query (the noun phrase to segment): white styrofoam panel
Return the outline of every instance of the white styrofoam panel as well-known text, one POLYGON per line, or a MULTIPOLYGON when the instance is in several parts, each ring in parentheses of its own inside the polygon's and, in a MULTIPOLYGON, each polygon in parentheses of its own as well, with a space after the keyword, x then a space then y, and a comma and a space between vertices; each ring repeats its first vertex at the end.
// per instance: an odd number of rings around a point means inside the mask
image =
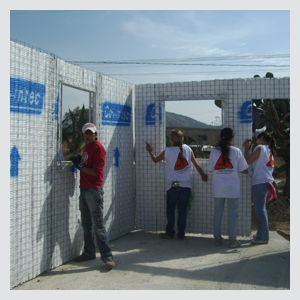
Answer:
MULTIPOLYGON (((113 227, 109 235, 110 240, 130 232, 134 228, 135 220, 135 188, 133 162, 133 150, 134 120, 133 116, 126 127, 119 127, 101 126, 101 114, 102 110, 99 106, 104 93, 107 100, 131 107, 132 112, 133 94, 133 86, 113 79, 102 80, 101 75, 68 63, 51 55, 36 50, 18 43, 11 42, 11 77, 12 97, 19 97, 23 102, 36 100, 28 95, 25 100, 24 93, 30 81, 41 85, 32 86, 31 90, 37 87, 44 87, 43 107, 34 107, 23 105, 20 100, 11 102, 11 143, 10 147, 14 157, 12 164, 13 173, 18 173, 11 177, 11 287, 15 286, 67 261, 80 254, 83 246, 83 233, 80 223, 79 200, 79 175, 74 177, 74 173, 70 171, 71 164, 67 162, 60 163, 56 156, 57 150, 57 127, 60 117, 58 109, 61 99, 58 100, 59 82, 96 93, 96 106, 94 112, 95 122, 103 136, 103 144, 108 145, 109 150, 113 150, 113 141, 118 141, 117 145, 121 154, 119 167, 114 176, 105 184, 112 190, 116 191, 114 201, 105 195, 105 214, 111 218, 113 227), (110 211, 111 204, 113 204, 113 216, 110 211), (16 86, 21 91, 15 91, 16 86), (108 87, 103 88, 103 84, 108 87)), ((113 169, 112 154, 108 153, 108 160, 112 165, 106 164, 106 169, 113 169)))
MULTIPOLYGON (((163 136, 164 128, 164 124, 159 124, 156 110, 156 120, 152 122, 152 126, 145 126, 145 111, 147 106, 152 103, 156 103, 163 88, 164 96, 168 96, 168 101, 183 99, 193 94, 196 99, 204 99, 209 95, 215 99, 221 95, 225 96, 222 109, 223 123, 223 127, 232 127, 235 132, 235 137, 234 144, 242 150, 243 140, 252 136, 251 123, 252 115, 250 110, 246 111, 252 99, 259 99, 267 96, 271 97, 275 97, 274 89, 276 84, 277 95, 282 95, 286 92, 285 97, 289 97, 288 91, 289 87, 289 82, 287 78, 283 84, 283 79, 276 80, 270 87, 270 79, 252 78, 250 79, 243 79, 204 81, 197 84, 197 90, 193 82, 181 83, 168 83, 164 89, 161 84, 155 85, 155 89, 154 96, 145 98, 143 94, 137 93, 136 102, 136 109, 137 115, 143 113, 143 118, 136 118, 136 150, 137 164, 136 173, 138 178, 136 187, 137 193, 137 222, 138 228, 149 230, 153 230, 153 223, 156 223, 156 231, 165 230, 166 225, 165 206, 165 193, 159 189, 161 182, 165 177, 165 169, 156 167, 149 156, 145 151, 143 143, 138 143, 139 138, 147 139, 148 143, 152 146, 154 154, 158 155, 164 148, 164 140, 163 136), (149 205, 155 203, 154 207, 149 205), (147 194, 142 192, 147 190, 147 194), (155 222, 149 222, 154 219, 155 222), (196 96, 194 91, 197 91, 196 96)), ((194 186, 193 190, 195 210, 191 211, 188 219, 186 232, 195 233, 213 233, 212 218, 214 204, 212 196, 212 183, 205 183, 205 189, 201 192, 198 190, 199 182, 194 182, 194 186), (201 219, 201 222, 195 221, 201 219)), ((249 235, 251 230, 251 185, 250 177, 246 178, 242 174, 241 187, 242 192, 239 200, 238 215, 238 235, 249 235)), ((222 230, 224 234, 228 233, 227 216, 225 210, 222 223, 222 230)), ((136 85, 136 91, 142 90, 146 85, 136 85)), ((204 170, 206 167, 206 162, 202 160, 201 165, 204 170)), ((194 169, 193 177, 198 177, 194 169)))

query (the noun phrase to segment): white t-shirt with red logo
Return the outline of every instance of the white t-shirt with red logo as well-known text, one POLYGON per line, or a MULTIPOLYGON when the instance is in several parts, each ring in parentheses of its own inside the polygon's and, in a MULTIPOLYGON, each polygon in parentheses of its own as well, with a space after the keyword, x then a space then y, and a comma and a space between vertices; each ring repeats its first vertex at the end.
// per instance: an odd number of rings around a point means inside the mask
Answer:
POLYGON ((229 159, 225 156, 223 156, 221 151, 219 147, 214 148, 211 153, 207 167, 207 170, 213 172, 213 197, 222 198, 240 198, 240 181, 239 172, 246 170, 249 167, 240 149, 234 146, 230 146, 229 153, 229 159))
POLYGON ((165 150, 166 172, 166 189, 169 190, 173 182, 177 180, 180 182, 180 187, 185 187, 192 188, 193 184, 192 176, 191 171, 191 148, 183 143, 183 154, 180 158, 180 147, 176 146, 167 147, 165 150))
POLYGON ((274 180, 273 176, 272 176, 274 168, 274 158, 271 152, 271 149, 266 145, 259 145, 255 148, 254 153, 259 147, 261 150, 259 158, 252 163, 253 172, 252 179, 252 185, 256 185, 262 183, 273 182, 274 180))

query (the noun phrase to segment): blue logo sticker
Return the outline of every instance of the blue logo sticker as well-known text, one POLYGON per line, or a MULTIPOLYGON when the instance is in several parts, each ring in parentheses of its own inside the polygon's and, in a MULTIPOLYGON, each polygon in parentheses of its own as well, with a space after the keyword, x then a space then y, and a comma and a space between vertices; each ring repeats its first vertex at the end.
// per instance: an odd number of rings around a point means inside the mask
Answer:
MULTIPOLYGON (((147 106, 147 107, 145 119, 145 125, 155 125, 155 108, 155 103, 153 103, 147 106)), ((162 123, 162 115, 161 106, 159 106, 159 120, 160 126, 162 123)))
POLYGON ((10 176, 15 177, 13 176, 18 176, 18 163, 21 159, 21 158, 16 147, 15 145, 11 151, 10 156, 11 167, 10 168, 10 176))
POLYGON ((106 102, 102 104, 102 125, 123 126, 130 126, 131 118, 131 106, 114 103, 106 102))
POLYGON ((10 111, 13 112, 32 114, 41 114, 43 107, 44 100, 45 94, 45 85, 37 83, 22 79, 14 78, 10 77, 10 111))
POLYGON ((241 123, 252 123, 252 102, 251 100, 243 103, 240 107, 240 109, 238 113, 239 117, 240 124, 241 123))

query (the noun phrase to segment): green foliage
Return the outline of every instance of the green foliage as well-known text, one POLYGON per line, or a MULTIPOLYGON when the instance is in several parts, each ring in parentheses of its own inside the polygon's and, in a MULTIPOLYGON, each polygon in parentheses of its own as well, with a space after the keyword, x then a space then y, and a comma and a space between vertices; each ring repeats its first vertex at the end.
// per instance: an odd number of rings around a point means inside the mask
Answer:
POLYGON ((257 105, 257 101, 255 101, 255 107, 253 104, 253 133, 257 129, 263 128, 265 126, 267 127, 267 131, 272 133, 276 141, 276 151, 279 156, 289 155, 290 147, 290 116, 289 99, 277 99, 273 100, 269 99, 263 99, 259 105, 257 105))
POLYGON ((283 165, 277 168, 275 167, 273 174, 275 178, 276 177, 279 176, 282 172, 286 171, 286 164, 283 165))
POLYGON ((269 72, 267 72, 265 77, 268 78, 274 78, 274 77, 273 73, 269 72))
POLYGON ((222 108, 222 100, 218 100, 218 99, 214 101, 215 105, 220 108, 222 108))
MULTIPOLYGON (((255 134, 255 130, 263 128, 265 126, 267 127, 266 131, 270 132, 275 139, 276 143, 276 148, 275 150, 278 156, 280 156, 285 160, 285 165, 282 166, 274 171, 275 176, 279 175, 281 172, 286 171, 286 184, 285 195, 289 194, 290 180, 290 176, 289 172, 290 166, 290 99, 252 99, 252 110, 253 126, 252 130, 255 134)), ((268 72, 265 77, 271 79, 275 77, 272 73, 268 72)))
POLYGON ((65 118, 62 122, 63 127, 62 128, 62 141, 66 143, 67 147, 67 153, 72 155, 75 156, 80 153, 82 147, 84 143, 81 132, 83 125, 88 122, 88 119, 86 110, 84 106, 84 104, 80 110, 79 109, 78 111, 79 107, 74 110, 73 113, 69 108, 69 113, 65 113, 65 118), (80 111, 79 116, 77 113, 77 119, 75 114, 74 111, 76 112, 80 111))

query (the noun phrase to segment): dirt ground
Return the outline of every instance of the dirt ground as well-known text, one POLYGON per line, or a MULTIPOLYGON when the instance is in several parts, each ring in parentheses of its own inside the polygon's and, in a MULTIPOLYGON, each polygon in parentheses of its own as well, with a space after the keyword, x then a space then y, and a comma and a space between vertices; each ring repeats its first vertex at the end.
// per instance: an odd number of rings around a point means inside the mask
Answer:
MULTIPOLYGON (((269 230, 272 231, 276 231, 277 229, 282 230, 288 233, 290 233, 290 208, 289 197, 285 196, 279 194, 277 198, 278 199, 274 199, 267 203, 266 207, 267 207, 268 216, 269 220, 269 230)), ((252 230, 256 230, 257 228, 257 221, 253 205, 252 206, 252 230)))

